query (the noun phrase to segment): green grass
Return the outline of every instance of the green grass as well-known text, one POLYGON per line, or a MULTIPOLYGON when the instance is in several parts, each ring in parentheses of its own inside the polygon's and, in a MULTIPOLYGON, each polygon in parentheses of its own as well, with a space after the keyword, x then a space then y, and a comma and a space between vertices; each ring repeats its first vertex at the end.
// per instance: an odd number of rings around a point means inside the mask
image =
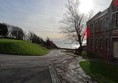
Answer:
POLYGON ((37 44, 32 43, 27 41, 20 40, 8 39, 0 39, 0 53, 4 54, 8 54, 23 55, 44 55, 48 53, 48 50, 45 48, 37 44))
POLYGON ((89 75, 95 80, 99 83, 118 83, 118 64, 115 64, 107 63, 103 61, 98 59, 98 60, 84 61, 80 62, 81 67, 83 68, 85 72, 89 75))

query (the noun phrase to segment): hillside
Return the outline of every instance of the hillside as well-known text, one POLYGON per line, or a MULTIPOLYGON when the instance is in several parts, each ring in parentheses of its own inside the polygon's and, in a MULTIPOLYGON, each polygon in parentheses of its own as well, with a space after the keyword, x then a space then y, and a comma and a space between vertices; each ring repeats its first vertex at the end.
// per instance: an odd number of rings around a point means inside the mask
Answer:
POLYGON ((23 55, 43 55, 48 53, 48 50, 45 48, 37 44, 32 43, 27 41, 20 40, 8 39, 0 39, 0 53, 3 54, 8 54, 23 55))

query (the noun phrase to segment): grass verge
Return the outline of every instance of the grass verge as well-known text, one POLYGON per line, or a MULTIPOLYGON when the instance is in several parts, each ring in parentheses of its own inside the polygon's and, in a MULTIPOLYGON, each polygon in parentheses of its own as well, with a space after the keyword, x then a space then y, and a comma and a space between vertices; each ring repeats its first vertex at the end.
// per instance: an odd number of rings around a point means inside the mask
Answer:
POLYGON ((7 39, 0 39, 0 53, 7 54, 23 55, 38 55, 36 56, 40 55, 44 55, 48 53, 48 49, 45 48, 40 45, 36 44, 26 41, 21 40, 7 39))
POLYGON ((84 71, 89 75, 95 80, 99 83, 118 83, 118 64, 115 64, 107 63, 101 60, 97 59, 98 60, 84 61, 80 62, 80 64, 84 71))

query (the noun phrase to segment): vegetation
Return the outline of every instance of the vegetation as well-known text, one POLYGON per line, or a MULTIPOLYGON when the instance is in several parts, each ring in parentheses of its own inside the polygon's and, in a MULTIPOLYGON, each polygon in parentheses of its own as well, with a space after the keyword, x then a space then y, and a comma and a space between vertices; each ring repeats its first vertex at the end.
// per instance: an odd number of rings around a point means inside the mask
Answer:
POLYGON ((53 42, 54 41, 51 41, 48 37, 46 41, 45 41, 41 38, 36 35, 35 33, 31 32, 29 32, 29 38, 32 43, 35 43, 40 44, 49 49, 58 48, 53 42))
POLYGON ((9 54, 27 55, 43 55, 47 53, 49 51, 45 48, 51 49, 54 48, 58 48, 49 38, 45 41, 40 37, 35 34, 36 33, 30 32, 28 33, 30 34, 26 34, 24 30, 21 28, 17 26, 10 25, 5 23, 0 23, 0 38, 1 36, 0 41, 0 53, 9 54))
POLYGON ((27 41, 22 40, 8 39, 0 39, 0 53, 11 54, 26 55, 43 55, 48 53, 48 50, 40 45, 39 44, 35 44, 27 41))
POLYGON ((82 51, 81 56, 86 59, 88 58, 87 55, 86 51, 82 51))
POLYGON ((46 48, 50 49, 57 48, 59 48, 52 42, 54 41, 51 41, 48 37, 46 40, 46 45, 45 43, 46 48))
POLYGON ((19 40, 23 40, 24 35, 25 36, 24 32, 21 28, 13 26, 11 30, 10 31, 11 37, 14 38, 18 39, 19 40))
POLYGON ((99 83, 118 83, 118 64, 116 64, 105 62, 100 59, 94 59, 96 60, 84 61, 80 62, 81 67, 83 68, 85 72, 89 75, 95 80, 99 83))
POLYGON ((79 43, 80 47, 76 50, 80 53, 78 54, 81 54, 83 49, 82 47, 84 39, 85 41, 86 28, 86 24, 87 20, 89 20, 91 16, 92 13, 89 14, 91 15, 86 16, 79 11, 80 4, 79 1, 81 0, 67 0, 67 4, 65 6, 67 11, 64 13, 64 17, 61 22, 63 25, 62 29, 62 33, 63 33, 70 39, 68 40, 77 41, 75 42, 79 43))
MULTIPOLYGON (((62 29, 62 32, 67 35, 68 38, 70 39, 78 42, 80 46, 80 48, 82 48, 82 42, 84 38, 83 29, 84 29, 83 25, 84 27, 83 23, 84 25, 85 23, 84 15, 82 14, 78 11, 79 7, 79 0, 71 1, 73 0, 68 0, 68 3, 66 5, 67 12, 63 14, 65 15, 61 22, 65 25, 62 29)), ((82 49, 79 49, 80 55, 82 50, 82 49)))
POLYGON ((0 35, 6 37, 8 34, 8 29, 6 24, 4 23, 0 23, 0 35))
POLYGON ((45 41, 40 37, 35 34, 36 33, 31 32, 30 31, 27 35, 23 29, 17 26, 10 25, 5 23, 0 23, 0 37, 3 37, 12 39, 23 40, 30 41, 30 42, 42 45, 44 47, 52 49, 53 48, 58 48, 48 37, 48 42, 47 40, 45 41))

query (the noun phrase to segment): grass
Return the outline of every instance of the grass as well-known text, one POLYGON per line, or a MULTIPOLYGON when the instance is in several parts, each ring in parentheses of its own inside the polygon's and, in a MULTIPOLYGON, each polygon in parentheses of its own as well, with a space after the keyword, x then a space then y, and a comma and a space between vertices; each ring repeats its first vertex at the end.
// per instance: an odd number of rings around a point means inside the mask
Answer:
POLYGON ((36 44, 26 41, 21 40, 7 39, 2 39, 1 37, 0 42, 0 53, 4 54, 8 54, 23 55, 44 55, 48 53, 48 50, 40 45, 36 44))
POLYGON ((96 60, 84 61, 80 62, 80 64, 84 71, 89 75, 95 80, 99 83, 118 83, 118 64, 112 64, 114 63, 110 64, 112 63, 107 63, 99 59, 94 59, 96 60))

